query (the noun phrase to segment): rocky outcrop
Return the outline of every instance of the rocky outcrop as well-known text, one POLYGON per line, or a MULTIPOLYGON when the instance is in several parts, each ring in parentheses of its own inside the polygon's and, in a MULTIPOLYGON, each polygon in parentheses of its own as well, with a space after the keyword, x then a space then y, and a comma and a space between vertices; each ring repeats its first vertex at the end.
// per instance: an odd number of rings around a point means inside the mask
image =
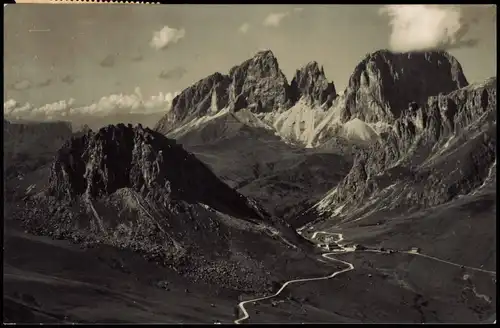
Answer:
MULTIPOLYGON (((159 264, 169 266, 195 280, 204 280, 241 290, 265 288, 266 273, 251 271, 247 259, 259 258, 247 250, 250 244, 257 241, 279 249, 287 246, 278 239, 269 237, 272 231, 276 237, 282 235, 295 244, 304 243, 286 223, 267 214, 256 202, 243 196, 217 178, 205 165, 175 142, 159 133, 140 126, 134 127, 121 124, 102 128, 96 133, 89 131, 83 135, 70 139, 57 153, 50 169, 50 176, 44 190, 25 198, 26 206, 18 208, 12 215, 21 221, 27 231, 60 239, 69 239, 87 245, 103 244, 136 251, 159 264), (237 254, 246 254, 246 258, 233 257, 237 254), (246 270, 251 273, 244 274, 238 270, 246 270)), ((272 250, 265 257, 276 254, 272 250)))
POLYGON ((261 113, 287 109, 294 104, 296 95, 294 95, 283 73, 280 69, 276 58, 271 51, 260 51, 252 58, 232 68, 227 75, 216 73, 198 82, 186 89, 174 99, 171 110, 156 124, 155 130, 165 134, 193 119, 214 114, 226 107, 233 112, 246 108, 255 113, 261 113))
MULTIPOLYGON (((409 107, 419 108, 425 105, 429 97, 448 93, 469 85, 457 60, 446 52, 394 53, 384 50, 380 50, 370 54, 357 65, 342 96, 338 97, 334 83, 328 81, 322 67, 314 61, 297 70, 289 86, 279 66, 278 61, 271 51, 261 51, 252 58, 232 68, 227 76, 217 73, 184 90, 174 101, 173 107, 157 125, 156 130, 171 137, 179 134, 175 129, 183 126, 189 129, 198 129, 199 123, 192 125, 186 123, 200 117, 215 114, 225 107, 228 112, 237 112, 244 108, 256 115, 268 125, 274 127, 283 138, 309 145, 317 146, 333 137, 345 137, 349 139, 360 139, 364 143, 371 143, 385 127, 394 124, 409 107), (375 128, 370 123, 377 123, 375 128)), ((205 120, 199 124, 206 124, 205 120)))
POLYGON ((392 130, 382 135, 382 139, 359 154, 349 174, 323 202, 317 207, 329 214, 341 205, 345 210, 362 207, 367 204, 367 199, 384 198, 391 208, 414 209, 430 207, 445 203, 459 195, 468 194, 480 186, 490 174, 490 170, 496 161, 496 77, 480 84, 470 85, 445 95, 429 97, 427 102, 422 106, 412 103, 409 108, 402 112, 401 117, 395 120, 392 130))
POLYGON ((468 85, 460 64, 455 58, 446 52, 400 53, 393 53, 385 50, 381 50, 368 55, 365 59, 358 64, 350 78, 348 86, 344 94, 346 99, 346 105, 343 109, 342 119, 346 121, 356 117, 366 122, 384 121, 392 124, 410 103, 414 102, 418 105, 424 105, 429 97, 445 94, 468 85))
POLYGON ((320 106, 323 105, 327 108, 331 106, 333 101, 337 96, 336 90, 333 82, 329 82, 326 78, 323 67, 320 67, 317 62, 313 61, 296 71, 295 75, 291 83, 291 89, 294 94, 293 98, 295 101, 301 98, 304 98, 305 102, 310 105, 316 105, 320 106))
POLYGON ((182 200, 191 203, 200 203, 240 217, 261 218, 258 210, 251 207, 245 198, 223 183, 201 162, 175 142, 156 132, 140 126, 136 127, 121 125, 102 128, 96 133, 90 132, 79 138, 72 138, 58 152, 52 167, 48 190, 51 195, 70 202, 81 196, 96 199, 110 195, 122 188, 129 188, 162 204, 169 204, 173 201, 182 200))
POLYGON ((161 133, 166 134, 183 123, 195 118, 201 117, 211 113, 215 113, 228 105, 229 101, 228 89, 230 84, 230 80, 228 76, 219 73, 215 73, 197 82, 183 91, 176 97, 173 100, 171 108, 168 112, 156 125, 155 129, 161 133))
POLYGON ((254 112, 270 112, 288 108, 294 103, 292 97, 290 87, 285 76, 279 67, 278 61, 270 50, 258 52, 254 57, 231 69, 229 75, 232 80, 230 91, 230 97, 235 106, 233 110, 238 110, 242 107, 234 101, 239 97, 244 97, 247 106, 254 112))

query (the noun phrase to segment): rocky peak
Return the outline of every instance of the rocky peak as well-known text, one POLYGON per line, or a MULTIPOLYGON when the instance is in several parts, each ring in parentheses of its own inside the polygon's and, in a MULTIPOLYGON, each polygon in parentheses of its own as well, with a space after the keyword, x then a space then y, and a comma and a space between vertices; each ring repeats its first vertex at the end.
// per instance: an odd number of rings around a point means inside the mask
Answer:
POLYGON ((430 97, 421 107, 413 103, 394 122, 392 129, 382 135, 380 139, 366 150, 359 153, 350 172, 338 186, 334 195, 325 201, 332 208, 343 205, 352 209, 362 207, 368 197, 372 198, 389 186, 399 184, 413 187, 397 192, 399 205, 420 207, 440 205, 461 194, 468 194, 483 183, 496 159, 496 144, 497 88, 496 77, 481 83, 473 84, 449 93, 430 97))
POLYGON ((252 58, 235 67, 231 68, 229 75, 232 81, 229 93, 235 111, 241 109, 241 105, 247 107, 254 112, 269 112, 277 110, 289 108, 294 102, 290 100, 291 96, 291 91, 286 78, 280 68, 277 60, 272 51, 267 50, 259 52, 252 58))
POLYGON ((207 77, 200 80, 191 86, 182 91, 178 96, 173 99, 172 105, 170 110, 156 125, 155 130, 165 134, 172 130, 179 124, 201 116, 216 112, 228 105, 229 98, 228 95, 228 89, 231 81, 228 76, 217 72, 207 77))
POLYGON ((333 82, 328 82, 325 75, 323 67, 320 67, 317 62, 313 61, 296 71, 295 75, 291 83, 291 89, 294 91, 296 100, 301 98, 305 98, 305 101, 310 104, 321 105, 325 104, 327 107, 331 106, 332 102, 337 96, 336 90, 333 82))
POLYGON ((110 195, 122 188, 128 188, 157 203, 167 205, 177 201, 183 201, 189 203, 201 203, 229 214, 233 213, 243 217, 260 218, 258 210, 249 205, 249 201, 221 181, 200 161, 193 155, 185 150, 173 140, 165 137, 161 134, 139 125, 135 127, 120 124, 103 127, 96 133, 90 132, 80 137, 73 137, 59 150, 52 166, 48 189, 49 193, 59 199, 72 201, 82 196, 97 199, 110 195))
POLYGON ((265 76, 278 75, 281 73, 277 59, 271 50, 258 51, 252 58, 247 60, 242 63, 231 68, 229 72, 229 76, 232 77, 239 71, 246 69, 246 70, 250 70, 253 76, 265 76))
POLYGON ((281 109, 287 109, 294 103, 291 90, 283 73, 280 69, 278 62, 272 51, 260 51, 252 58, 230 69, 228 76, 220 73, 215 73, 199 81, 181 92, 173 101, 171 109, 156 125, 155 130, 164 134, 168 134, 178 127, 196 118, 216 113, 226 107, 233 111, 237 111, 243 108, 248 108, 253 112, 268 112, 281 109))
POLYGON ((454 57, 445 52, 419 52, 395 53, 385 50, 381 50, 370 54, 358 64, 350 78, 348 86, 345 92, 346 104, 342 117, 345 121, 356 117, 368 122, 384 121, 391 123, 400 116, 401 112, 407 108, 409 103, 414 102, 420 105, 424 104, 430 96, 435 96, 441 93, 448 93, 468 85, 460 64, 454 57))

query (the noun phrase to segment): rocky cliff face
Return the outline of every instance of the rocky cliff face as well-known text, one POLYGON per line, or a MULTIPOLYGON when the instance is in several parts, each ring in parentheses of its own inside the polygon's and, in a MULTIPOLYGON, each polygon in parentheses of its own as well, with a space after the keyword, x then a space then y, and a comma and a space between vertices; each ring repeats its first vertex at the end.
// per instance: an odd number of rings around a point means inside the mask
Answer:
POLYGON ((230 89, 230 95, 235 111, 247 107, 254 112, 267 112, 280 110, 289 108, 293 103, 293 96, 289 85, 286 78, 280 69, 277 59, 271 51, 261 51, 252 58, 233 68, 229 72, 232 82, 230 89), (237 102, 238 97, 244 99, 244 101, 237 102))
POLYGON ((229 112, 235 112, 244 108, 255 114, 269 125, 275 127, 284 138, 307 144, 321 143, 347 129, 347 134, 362 134, 362 139, 375 134, 371 127, 365 124, 393 124, 410 105, 419 107, 424 105, 429 97, 448 93, 468 85, 460 64, 454 57, 444 52, 406 53, 397 53, 381 50, 370 54, 358 64, 350 78, 349 83, 342 97, 338 97, 334 84, 327 80, 323 68, 316 62, 311 62, 298 70, 289 85, 279 66, 278 61, 271 51, 261 51, 252 58, 232 68, 227 76, 217 73, 200 81, 182 92, 175 100, 171 111, 158 123, 156 130, 165 134, 197 118, 218 113, 224 107, 229 112), (341 125, 356 118, 355 122, 344 129, 341 125), (317 111, 320 106, 323 110, 317 111))
POLYGON ((198 82, 186 89, 174 99, 172 108, 156 125, 155 130, 167 134, 186 123, 200 117, 213 115, 225 108, 230 112, 236 112, 244 108, 255 114, 281 112, 290 108, 303 96, 309 105, 321 105, 330 106, 336 95, 334 84, 327 81, 323 69, 314 61, 297 71, 290 86, 279 66, 277 59, 271 51, 260 51, 252 58, 232 68, 227 75, 216 73, 198 82))
POLYGON ((392 130, 382 135, 382 139, 367 150, 360 153, 347 177, 314 208, 331 215, 336 209, 341 208, 343 213, 348 213, 350 209, 360 208, 367 204, 367 199, 372 199, 371 211, 376 206, 405 210, 430 207, 445 203, 460 195, 464 195, 474 191, 484 183, 492 173, 492 169, 496 164, 496 77, 481 84, 470 85, 445 95, 429 97, 427 102, 422 106, 412 103, 394 123, 392 130))
POLYGON ((80 196, 85 196, 93 199, 108 196, 122 188, 130 188, 146 197, 150 197, 164 204, 169 204, 173 201, 181 200, 193 203, 201 203, 225 212, 234 212, 234 215, 257 219, 261 217, 257 209, 252 209, 245 198, 223 183, 203 164, 174 141, 146 128, 120 125, 102 128, 95 134, 90 132, 79 138, 72 138, 58 152, 51 170, 49 193, 59 199, 71 201, 80 196))
POLYGON ((297 100, 303 97, 306 103, 310 105, 315 105, 319 106, 323 105, 327 108, 331 106, 333 101, 337 96, 336 90, 333 82, 329 82, 326 78, 323 67, 320 67, 317 62, 313 61, 296 71, 295 75, 291 83, 291 88, 295 95, 293 100, 297 100))
POLYGON ((293 103, 291 90, 284 75, 280 69, 277 60, 271 51, 263 51, 258 53, 252 58, 232 68, 227 75, 216 73, 198 82, 186 89, 174 99, 171 109, 158 123, 154 129, 166 135, 177 127, 194 119, 215 114, 226 107, 233 112, 245 108, 256 113, 290 108, 293 103))
POLYGON ((344 121, 354 118, 358 118, 366 122, 384 121, 392 124, 408 106, 412 102, 422 106, 430 96, 436 96, 441 93, 445 94, 468 85, 460 64, 454 57, 445 52, 405 53, 397 53, 381 50, 368 55, 355 69, 350 78, 348 86, 344 94, 346 99, 346 105, 341 116, 344 121))
POLYGON ((231 82, 229 77, 219 73, 215 73, 201 80, 184 90, 181 94, 174 98, 171 108, 167 114, 157 123, 155 129, 165 134, 184 122, 210 114, 216 113, 229 104, 229 96, 228 89, 231 82))
POLYGON ((27 205, 13 213, 29 232, 87 244, 104 244, 136 251, 159 264, 171 266, 195 279, 203 279, 240 289, 265 287, 264 272, 252 272, 248 266, 260 256, 265 259, 275 253, 257 254, 247 253, 248 243, 258 240, 269 247, 286 248, 286 244, 269 237, 271 233, 300 243, 293 230, 282 221, 271 217, 252 200, 243 196, 217 178, 204 164, 173 141, 156 132, 140 126, 134 127, 121 124, 103 128, 95 133, 90 131, 65 143, 57 153, 51 167, 48 182, 44 190, 25 199, 27 205), (234 254, 246 254, 242 259, 234 254), (253 273, 244 275, 241 270, 253 273))

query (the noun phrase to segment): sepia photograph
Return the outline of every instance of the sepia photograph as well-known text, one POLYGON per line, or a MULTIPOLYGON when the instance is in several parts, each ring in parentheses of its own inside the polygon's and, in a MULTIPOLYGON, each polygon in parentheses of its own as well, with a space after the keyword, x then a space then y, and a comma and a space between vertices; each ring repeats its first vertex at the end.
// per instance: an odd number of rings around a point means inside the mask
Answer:
POLYGON ((496 323, 497 45, 496 5, 172 4, 4 4, 4 141, 3 324, 243 324, 496 323))

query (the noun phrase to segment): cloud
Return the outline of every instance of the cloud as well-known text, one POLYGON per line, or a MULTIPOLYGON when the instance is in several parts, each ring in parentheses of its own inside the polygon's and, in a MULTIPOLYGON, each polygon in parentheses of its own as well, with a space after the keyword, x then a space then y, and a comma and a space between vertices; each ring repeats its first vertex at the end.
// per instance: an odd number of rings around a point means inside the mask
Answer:
POLYGON ((31 112, 32 108, 33 108, 31 104, 27 103, 23 105, 18 103, 14 100, 10 99, 5 102, 4 103, 4 115, 5 117, 9 116, 15 111, 20 114, 23 115, 23 114, 31 112))
POLYGON ((185 68, 181 67, 176 67, 176 68, 168 70, 162 70, 158 77, 162 79, 166 79, 167 80, 172 79, 177 80, 182 78, 187 72, 187 71, 185 68))
POLYGON ((15 83, 10 86, 12 89, 20 91, 29 89, 32 87, 32 83, 28 80, 24 79, 26 80, 22 80, 15 83))
POLYGON ((107 67, 105 68, 113 67, 115 64, 116 60, 116 56, 112 54, 108 55, 98 64, 102 67, 107 67))
POLYGON ((264 19, 263 24, 264 26, 271 27, 278 27, 283 19, 291 14, 288 12, 282 12, 280 13, 272 13, 270 14, 264 19))
POLYGON ((388 16, 391 32, 389 41, 391 50, 399 52, 435 50, 448 50, 453 48, 472 47, 478 43, 478 39, 467 36, 472 25, 476 24, 481 14, 476 10, 469 6, 443 5, 384 5, 378 13, 388 16))
POLYGON ((147 99, 143 98, 140 88, 136 88, 133 94, 113 94, 102 98, 95 103, 85 106, 75 107, 75 99, 62 100, 39 107, 35 107, 29 103, 21 104, 12 99, 7 100, 4 104, 4 118, 9 119, 24 119, 45 121, 76 118, 84 116, 103 117, 112 116, 118 114, 148 114, 165 112, 169 110, 173 100, 179 93, 160 93, 147 99))
POLYGON ((245 23, 242 24, 238 29, 239 32, 245 34, 247 33, 250 27, 250 24, 249 24, 245 22, 245 23))
POLYGON ((304 9, 305 8, 297 7, 293 9, 294 12, 299 13, 303 11, 304 9))
POLYGON ((47 78, 47 79, 35 83, 30 81, 26 79, 16 82, 7 86, 8 89, 20 91, 26 90, 34 88, 41 88, 46 87, 52 84, 52 82, 53 82, 51 78, 47 78))
POLYGON ((151 47, 157 50, 165 49, 172 44, 176 44, 180 40, 185 37, 186 33, 184 28, 179 29, 171 28, 165 25, 160 31, 156 31, 153 33, 153 37, 150 43, 151 47))

